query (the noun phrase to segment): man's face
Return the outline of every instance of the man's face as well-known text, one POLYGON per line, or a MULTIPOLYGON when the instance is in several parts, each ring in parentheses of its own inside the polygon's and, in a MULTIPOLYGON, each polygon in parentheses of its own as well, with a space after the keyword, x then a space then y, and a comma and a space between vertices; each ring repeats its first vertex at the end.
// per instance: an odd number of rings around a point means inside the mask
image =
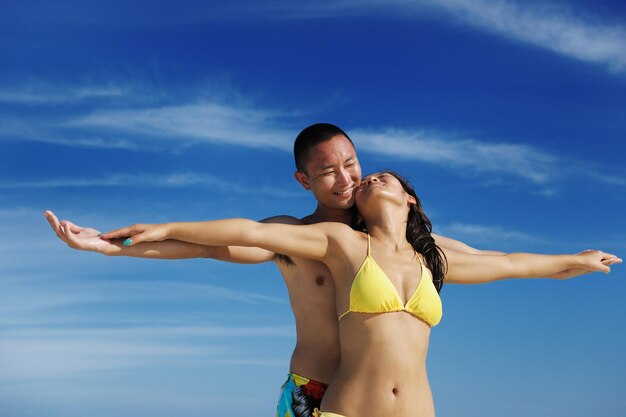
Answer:
POLYGON ((354 147, 344 135, 338 135, 329 140, 321 143, 309 150, 309 160, 306 166, 306 172, 296 172, 296 178, 307 190, 311 190, 319 203, 331 208, 350 209, 354 203, 354 192, 360 183, 361 175, 361 170, 354 147))

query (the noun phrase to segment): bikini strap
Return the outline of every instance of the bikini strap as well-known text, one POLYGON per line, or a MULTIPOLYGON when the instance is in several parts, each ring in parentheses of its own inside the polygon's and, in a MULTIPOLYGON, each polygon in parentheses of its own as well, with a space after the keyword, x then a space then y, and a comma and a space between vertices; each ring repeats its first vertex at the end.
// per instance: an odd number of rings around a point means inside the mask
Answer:
POLYGON ((368 232, 367 237, 367 241, 368 245, 367 250, 367 256, 370 256, 370 236, 368 232))
POLYGON ((424 258, 422 253, 416 252, 417 257, 421 266, 424 267, 425 267, 425 263, 424 258))

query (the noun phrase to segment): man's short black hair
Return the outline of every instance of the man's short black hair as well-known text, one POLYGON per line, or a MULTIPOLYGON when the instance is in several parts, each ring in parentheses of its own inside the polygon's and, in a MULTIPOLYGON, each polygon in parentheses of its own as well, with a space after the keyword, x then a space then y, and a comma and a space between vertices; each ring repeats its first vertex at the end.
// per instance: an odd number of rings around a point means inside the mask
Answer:
POLYGON ((310 157, 309 153, 310 149, 321 143, 329 140, 338 135, 344 136, 347 139, 353 144, 348 135, 341 129, 335 125, 327 123, 318 123, 307 127, 298 134, 294 143, 294 157, 297 170, 306 173, 306 166, 310 157))

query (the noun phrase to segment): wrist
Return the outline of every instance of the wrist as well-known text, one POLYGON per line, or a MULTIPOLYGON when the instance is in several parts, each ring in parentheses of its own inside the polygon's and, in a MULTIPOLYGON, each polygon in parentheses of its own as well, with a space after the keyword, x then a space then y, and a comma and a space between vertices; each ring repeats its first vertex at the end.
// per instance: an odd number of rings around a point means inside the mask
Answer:
POLYGON ((575 268, 580 268, 585 266, 584 259, 580 254, 574 254, 572 255, 567 255, 568 257, 568 269, 575 268))
POLYGON ((169 223, 165 223, 164 227, 165 231, 163 240, 173 239, 177 239, 177 230, 176 223, 172 222, 167 222, 169 223))

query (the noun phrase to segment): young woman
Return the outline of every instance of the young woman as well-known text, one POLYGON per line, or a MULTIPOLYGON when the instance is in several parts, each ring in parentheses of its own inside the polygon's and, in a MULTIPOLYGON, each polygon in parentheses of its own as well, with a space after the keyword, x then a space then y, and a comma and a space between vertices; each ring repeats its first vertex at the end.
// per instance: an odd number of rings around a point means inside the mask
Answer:
POLYGON ((435 414, 433 401, 426 373, 426 359, 430 330, 442 317, 442 305, 438 294, 444 280, 451 283, 478 283, 513 277, 543 277, 570 269, 609 272, 612 264, 622 262, 616 256, 597 251, 588 251, 575 255, 534 255, 530 254, 488 255, 471 255, 439 250, 430 234, 432 225, 423 212, 420 202, 410 185, 395 173, 383 172, 367 176, 356 191, 355 202, 364 224, 363 231, 356 231, 341 223, 321 223, 303 226, 265 224, 243 219, 234 219, 195 223, 173 223, 158 225, 136 225, 103 234, 104 239, 129 237, 123 244, 132 245, 147 241, 177 240, 210 245, 257 246, 288 255, 320 260, 328 266, 334 279, 341 351, 340 365, 323 399, 319 416, 377 417, 382 416, 413 417, 431 417, 435 414))

